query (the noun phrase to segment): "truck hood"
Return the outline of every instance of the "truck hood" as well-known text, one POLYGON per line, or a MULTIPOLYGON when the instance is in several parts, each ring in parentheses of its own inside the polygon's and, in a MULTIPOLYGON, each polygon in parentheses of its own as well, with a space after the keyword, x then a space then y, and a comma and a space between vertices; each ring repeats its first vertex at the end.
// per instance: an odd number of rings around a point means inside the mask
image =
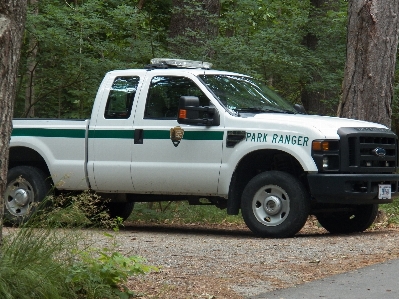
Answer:
POLYGON ((312 115, 290 114, 263 113, 261 114, 256 114, 253 118, 258 121, 263 122, 272 122, 272 123, 297 127, 298 129, 301 127, 307 127, 305 128, 313 127, 315 131, 319 132, 327 138, 338 138, 337 131, 338 129, 344 127, 352 127, 383 128, 387 128, 383 125, 379 124, 365 121, 343 118, 324 116, 312 115))

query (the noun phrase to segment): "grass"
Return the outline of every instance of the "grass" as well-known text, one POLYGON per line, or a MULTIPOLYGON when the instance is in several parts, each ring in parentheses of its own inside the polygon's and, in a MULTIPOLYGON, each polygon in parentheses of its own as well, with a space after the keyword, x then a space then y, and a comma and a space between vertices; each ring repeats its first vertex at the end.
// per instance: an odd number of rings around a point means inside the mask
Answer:
MULTIPOLYGON (((82 207, 89 207, 93 209, 93 205, 84 202, 93 197, 88 194, 72 197, 71 203, 61 208, 53 209, 49 214, 41 213, 24 224, 13 233, 4 234, 0 250, 0 298, 5 299, 59 299, 106 299, 126 299, 135 294, 124 285, 130 275, 141 275, 158 269, 147 265, 145 259, 137 256, 128 257, 119 253, 113 237, 113 231, 107 234, 110 238, 108 245, 103 248, 81 247, 79 242, 84 237, 79 232, 81 227, 87 227, 91 222, 82 211, 82 207)), ((147 223, 194 223, 217 224, 244 224, 241 215, 233 216, 227 215, 225 210, 221 210, 211 205, 193 206, 185 202, 159 202, 155 203, 137 203, 134 211, 128 220, 147 223)), ((399 198, 395 198, 393 203, 379 206, 388 215, 388 224, 399 224, 399 198)))
MULTIPOLYGON (((238 224, 244 224, 241 215, 227 215, 226 210, 222 210, 212 205, 190 205, 184 201, 177 201, 175 202, 165 202, 143 203, 136 203, 132 214, 128 219, 128 221, 136 222, 155 223, 194 223, 217 224, 229 223, 238 224)), ((205 199, 203 203, 207 203, 205 199)))
MULTIPOLYGON (((227 215, 225 210, 221 210, 211 205, 196 206, 190 205, 186 201, 178 202, 165 202, 143 203, 136 203, 134 210, 130 217, 129 216, 128 221, 146 223, 178 223, 193 223, 216 224, 223 224, 227 223, 234 224, 244 224, 241 214, 237 215, 227 215)), ((387 216, 387 224, 399 225, 399 198, 394 198, 393 203, 379 205, 380 210, 384 211, 387 216)))
POLYGON ((67 200, 61 197, 61 205, 53 204, 54 198, 49 198, 49 202, 42 204, 46 207, 51 205, 51 209, 38 209, 26 222, 21 224, 16 230, 11 230, 4 235, 0 249, 0 298, 7 299, 128 299, 135 293, 126 287, 127 279, 133 275, 139 275, 158 270, 154 267, 147 265, 144 258, 137 256, 125 256, 118 252, 115 236, 118 230, 118 219, 111 221, 105 217, 102 207, 98 208, 100 212, 98 218, 95 214, 96 202, 92 203, 93 196, 84 193, 80 195, 75 195, 67 200), (98 223, 112 225, 115 230, 105 227, 110 232, 105 234, 111 240, 101 248, 97 248, 86 242, 82 247, 83 233, 81 228, 98 223), (91 219, 96 219, 95 223, 91 219))
MULTIPOLYGON (((63 282, 67 274, 67 267, 65 263, 55 259, 55 256, 59 253, 64 253, 64 248, 70 245, 70 242, 56 234, 54 231, 48 230, 28 228, 19 229, 15 234, 4 236, 3 243, 1 248, 0 269, 0 297, 6 299, 21 298, 19 299, 40 298, 74 298, 67 296, 71 289, 63 282)), ((69 259, 67 254, 62 258, 69 259)))
POLYGON ((389 224, 398 225, 399 223, 399 197, 395 198, 394 198, 392 203, 388 204, 384 204, 379 206, 380 210, 384 211, 386 214, 388 219, 387 220, 389 226, 389 224))

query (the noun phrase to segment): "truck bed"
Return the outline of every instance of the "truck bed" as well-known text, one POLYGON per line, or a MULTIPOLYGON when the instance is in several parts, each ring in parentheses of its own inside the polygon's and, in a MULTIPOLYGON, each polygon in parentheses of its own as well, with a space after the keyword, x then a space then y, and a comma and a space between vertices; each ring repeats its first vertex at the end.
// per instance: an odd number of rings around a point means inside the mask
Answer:
MULTIPOLYGON (((87 158, 87 147, 88 127, 91 120, 85 119, 73 120, 67 119, 63 120, 57 119, 13 119, 12 145, 9 151, 17 151, 19 147, 29 148, 38 153, 44 158, 54 182, 55 186, 61 189, 67 189, 76 190, 77 185, 81 190, 88 189, 87 172, 86 168, 87 158)), ((31 156, 28 151, 21 151, 22 159, 33 164, 35 157, 31 156)))

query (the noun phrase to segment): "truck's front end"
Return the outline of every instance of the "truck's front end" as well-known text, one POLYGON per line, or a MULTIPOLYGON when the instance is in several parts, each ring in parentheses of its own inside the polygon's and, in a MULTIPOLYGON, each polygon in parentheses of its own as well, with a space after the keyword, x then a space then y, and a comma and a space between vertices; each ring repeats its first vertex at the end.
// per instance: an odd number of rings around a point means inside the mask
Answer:
MULTIPOLYGON (((160 60, 154 67, 164 67, 172 63, 175 68, 182 67, 185 71, 175 73, 191 77, 201 89, 201 93, 193 93, 189 90, 180 96, 177 121, 187 130, 193 130, 193 126, 202 126, 204 132, 218 131, 223 133, 220 144, 216 142, 221 154, 216 196, 218 205, 223 206, 223 200, 227 198, 226 205, 228 214, 238 214, 240 209, 247 225, 253 232, 262 237, 285 237, 294 235, 302 228, 310 214, 316 215, 321 225, 331 232, 346 233, 363 231, 371 225, 376 217, 379 204, 389 203, 398 191, 399 174, 397 174, 397 136, 383 125, 363 121, 331 117, 308 115, 300 105, 292 105, 276 94, 262 82, 251 77, 235 73, 213 70, 202 62, 197 62, 192 65, 185 61, 174 61, 160 60)), ((199 176, 198 180, 205 180, 199 176)))
POLYGON ((391 202, 393 197, 398 191, 398 183, 399 177, 397 173, 397 137, 390 129, 375 127, 342 127, 337 130, 338 140, 314 140, 312 144, 312 155, 319 171, 308 175, 308 179, 311 193, 315 200, 320 203, 353 204, 374 204, 391 202))
MULTIPOLYGON (((260 236, 277 237, 291 235, 299 230, 310 213, 316 215, 320 223, 330 232, 343 233, 363 231, 372 224, 377 214, 379 204, 389 203, 398 191, 399 174, 396 175, 398 146, 397 137, 391 130, 379 124, 342 118, 305 115, 303 107, 286 102, 259 81, 243 75, 219 72, 205 71, 198 77, 213 95, 216 100, 225 108, 225 125, 227 132, 224 160, 236 165, 232 176, 227 207, 230 214, 236 214, 239 207, 249 228, 260 236), (237 159, 236 164, 230 161, 234 154, 237 159), (234 136, 233 144, 228 136, 234 136)), ((221 181, 224 175, 222 170, 221 181)))
POLYGON ((399 174, 397 174, 398 158, 398 143, 397 136, 390 130, 375 124, 370 123, 360 127, 342 127, 337 130, 338 140, 314 140, 312 144, 312 156, 318 168, 318 173, 308 173, 309 190, 312 197, 312 213, 317 216, 319 223, 331 233, 347 233, 363 231, 372 225, 378 213, 378 205, 392 202, 394 196, 398 194, 398 188, 399 174))

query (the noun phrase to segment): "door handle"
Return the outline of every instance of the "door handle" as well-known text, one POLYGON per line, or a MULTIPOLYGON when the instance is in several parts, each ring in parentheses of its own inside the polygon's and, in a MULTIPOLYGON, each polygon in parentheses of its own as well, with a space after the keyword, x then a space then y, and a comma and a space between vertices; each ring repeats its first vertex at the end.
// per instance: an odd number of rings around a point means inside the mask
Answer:
POLYGON ((134 132, 134 144, 143 144, 143 129, 135 129, 134 132))

